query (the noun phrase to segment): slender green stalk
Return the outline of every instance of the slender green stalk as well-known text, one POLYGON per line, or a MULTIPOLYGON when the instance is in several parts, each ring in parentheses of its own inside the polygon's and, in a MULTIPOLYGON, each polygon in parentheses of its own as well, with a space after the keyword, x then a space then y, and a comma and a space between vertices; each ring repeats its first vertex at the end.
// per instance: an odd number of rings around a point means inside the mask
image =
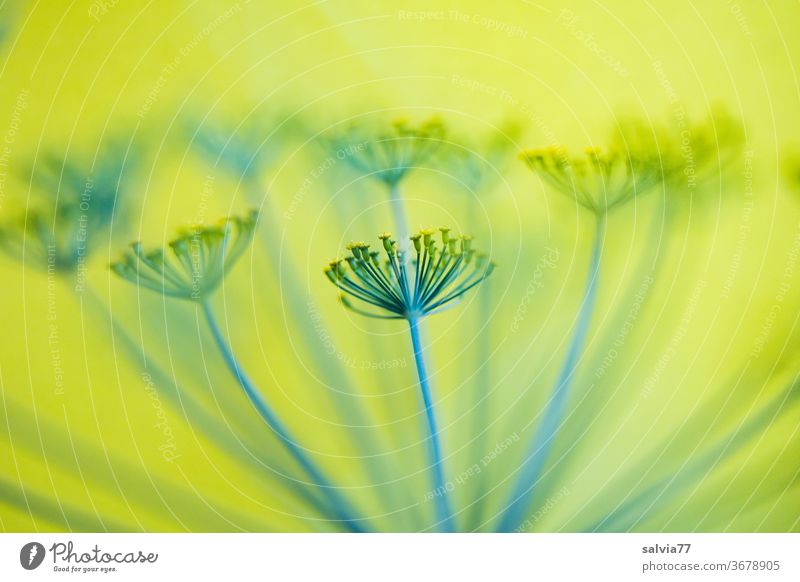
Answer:
POLYGON ((444 531, 453 531, 452 516, 445 483, 439 435, 433 405, 428 376, 424 360, 423 349, 419 331, 419 319, 411 316, 408 320, 421 392, 429 433, 430 442, 429 447, 431 468, 433 473, 437 520, 444 531))
MULTIPOLYGON (((431 441, 430 447, 431 459, 434 475, 434 486, 437 520, 445 531, 453 531, 452 516, 445 486, 439 439, 431 399, 430 389, 422 351, 423 337, 426 337, 425 330, 420 318, 409 318, 409 324, 415 358, 431 441)), ((389 188, 388 195, 400 249, 404 252, 408 250, 410 245, 408 222, 399 182, 395 182, 389 188)))
MULTIPOLYGON (((667 253, 667 240, 654 235, 660 230, 668 232, 670 228, 670 222, 669 215, 663 211, 658 211, 652 216, 649 224, 644 227, 654 236, 647 238, 651 246, 645 246, 633 270, 635 274, 629 277, 630 281, 625 292, 620 296, 630 298, 628 302, 623 302, 623 308, 619 310, 617 317, 614 321, 606 320, 606 336, 598 335, 597 344, 603 346, 612 344, 615 340, 625 322, 630 315, 630 304, 636 301, 635 296, 639 293, 644 281, 648 279, 652 285, 667 253), (647 249, 653 249, 652 256, 647 249), (664 221, 662 226, 662 217, 664 221)), ((538 488, 537 497, 549 497, 550 491, 557 487, 561 476, 569 472, 572 456, 550 469, 548 483, 538 488)), ((641 298, 638 309, 643 312, 645 306, 652 296, 648 289, 641 298)), ((579 439, 572 443, 572 449, 580 443, 579 439)), ((665 204, 662 199, 661 205, 665 204)))
POLYGON ((283 442, 289 452, 295 460, 310 477, 316 486, 320 488, 328 500, 339 521, 351 531, 360 532, 365 530, 355 520, 347 502, 329 482, 316 465, 296 443, 287 429, 279 419, 239 364, 218 325, 208 302, 203 302, 202 307, 205 318, 217 346, 227 366, 245 393, 248 399, 269 427, 274 431, 283 442))
MULTIPOLYGON (((261 230, 265 239, 263 246, 280 284, 282 291, 281 297, 285 300, 288 312, 294 316, 293 328, 302 338, 302 344, 308 346, 312 362, 317 371, 323 371, 326 382, 340 391, 344 391, 351 396, 347 402, 336 396, 336 390, 325 390, 333 395, 332 402, 354 433, 353 440, 358 446, 363 446, 375 439, 373 434, 370 439, 354 438, 360 434, 352 429, 371 429, 373 424, 361 398, 357 395, 351 381, 338 358, 332 357, 323 350, 313 348, 321 342, 309 312, 309 305, 302 302, 308 295, 308 289, 303 289, 298 273, 291 262, 281 263, 280 247, 281 243, 280 237, 281 227, 277 219, 280 215, 274 206, 271 196, 267 196, 263 203, 268 207, 260 215, 267 223, 261 230)), ((247 179, 247 187, 253 201, 259 201, 262 196, 258 180, 252 177, 247 179)), ((370 449, 367 454, 374 455, 374 450, 370 449)))
MULTIPOLYGON (((251 443, 244 445, 239 438, 234 438, 228 427, 223 426, 214 416, 210 415, 205 405, 190 391, 182 388, 175 377, 167 373, 148 353, 143 343, 136 342, 115 318, 109 309, 91 287, 87 287, 83 295, 86 299, 86 304, 100 317, 109 321, 114 338, 118 340, 123 350, 142 372, 151 375, 156 386, 171 388, 158 391, 165 396, 170 406, 182 413, 192 426, 196 425, 203 434, 214 435, 214 441, 229 455, 248 465, 256 460, 277 478, 287 480, 287 475, 273 468, 250 452, 244 453, 246 449, 261 449, 261 445, 255 446, 251 443)), ((305 489, 294 491, 298 496, 318 511, 325 513, 328 508, 326 504, 305 489)), ((264 481, 273 485, 274 481, 264 481)))
POLYGON ((434 480, 438 525, 449 531, 453 530, 452 518, 446 495, 449 483, 445 484, 440 444, 424 357, 421 324, 422 317, 440 312, 453 306, 470 290, 490 276, 496 265, 475 252, 470 236, 453 237, 448 227, 441 227, 441 251, 434 239, 435 229, 422 229, 409 240, 413 242, 416 259, 411 261, 388 232, 379 236, 387 261, 379 262, 380 251, 369 251, 370 245, 364 242, 356 242, 347 246, 351 256, 346 259, 337 259, 329 263, 324 272, 329 281, 340 290, 343 305, 354 312, 370 318, 388 320, 404 319, 408 321, 423 402, 430 434, 430 454, 434 480))
MULTIPOLYGON (((333 356, 323 349, 315 349, 320 343, 319 330, 312 319, 308 303, 303 301, 308 295, 308 289, 303 287, 296 269, 290 261, 281 263, 280 246, 280 234, 282 227, 277 218, 281 215, 274 206, 273 198, 267 194, 265 199, 256 176, 247 176, 246 183, 248 194, 254 203, 263 201, 266 208, 261 214, 262 219, 268 222, 260 230, 264 239, 263 246, 282 289, 281 296, 285 302, 287 312, 294 316, 291 329, 302 338, 301 344, 307 346, 311 364, 324 378, 326 386, 325 393, 330 395, 331 405, 339 414, 347 428, 348 437, 363 458, 369 460, 366 467, 372 487, 384 488, 396 479, 395 472, 382 452, 391 448, 386 445, 385 437, 373 430, 375 423, 364 398, 359 395, 358 390, 339 357, 333 356)), ((398 488, 391 488, 391 495, 401 503, 407 505, 412 503, 411 498, 398 488)), ((318 318, 317 326, 325 326, 322 312, 316 314, 318 318)))
MULTIPOLYGON (((487 451, 487 444, 492 416, 490 387, 492 383, 492 374, 490 353, 491 345, 491 328, 486 324, 490 321, 493 302, 491 279, 484 282, 484 290, 476 299, 478 306, 478 319, 476 323, 476 339, 475 360, 478 366, 474 376, 472 401, 474 408, 472 433, 474 437, 472 442, 474 451, 478 451, 481 456, 487 451)), ((469 529, 479 528, 484 521, 484 512, 489 488, 488 472, 482 472, 476 477, 477 487, 467 520, 469 529)), ((473 233, 479 229, 475 203, 469 205, 469 227, 473 233)))
MULTIPOLYGON (((472 435, 475 435, 473 442, 474 450, 478 451, 481 455, 485 454, 492 415, 491 410, 490 386, 492 382, 490 351, 490 342, 491 334, 488 327, 482 327, 490 320, 492 303, 491 282, 487 281, 483 293, 477 298, 479 321, 476 341, 477 363, 479 367, 475 373, 473 402, 475 406, 472 435)), ((477 491, 471 507, 469 521, 471 526, 479 527, 483 520, 483 513, 489 485, 487 475, 479 474, 477 481, 477 491)))
POLYGON ((574 378, 577 365, 584 346, 595 302, 604 230, 605 215, 599 213, 595 228, 595 235, 586 286, 576 325, 565 360, 556 382, 550 399, 531 442, 510 501, 498 527, 498 531, 513 531, 525 520, 525 512, 530 505, 559 429, 563 421, 571 385, 574 378))

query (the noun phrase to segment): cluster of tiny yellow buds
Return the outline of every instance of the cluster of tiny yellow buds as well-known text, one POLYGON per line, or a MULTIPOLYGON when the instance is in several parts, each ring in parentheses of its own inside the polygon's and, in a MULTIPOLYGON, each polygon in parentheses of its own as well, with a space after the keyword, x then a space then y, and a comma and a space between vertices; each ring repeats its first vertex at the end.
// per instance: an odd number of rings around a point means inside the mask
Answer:
POLYGON ((566 149, 560 146, 553 146, 543 149, 523 150, 519 156, 533 170, 558 190, 575 198, 577 202, 599 215, 628 200, 638 193, 645 191, 657 181, 657 168, 651 164, 640 163, 617 147, 602 149, 594 146, 585 148, 582 156, 570 157, 566 149))
POLYGON ((168 243, 171 254, 160 248, 146 251, 139 242, 134 243, 121 259, 111 265, 112 270, 122 278, 138 285, 173 297, 196 301, 204 301, 221 283, 227 272, 242 254, 252 240, 257 222, 257 213, 253 211, 242 217, 235 216, 223 219, 215 226, 196 226, 180 229, 178 236, 168 243))
POLYGON ((406 116, 402 116, 395 118, 391 121, 391 126, 398 136, 405 137, 430 137, 434 136, 439 137, 444 133, 444 124, 441 118, 437 115, 433 115, 416 126, 412 124, 410 119, 406 116))
MULTIPOLYGON (((451 228, 447 226, 442 226, 437 230, 441 235, 442 250, 452 254, 463 253, 467 254, 466 259, 470 260, 472 255, 471 246, 472 236, 468 235, 454 236, 451 233, 451 228)), ((421 228, 418 233, 413 234, 409 237, 413 244, 415 251, 419 254, 424 248, 430 253, 437 253, 435 237, 437 229, 431 228, 421 228)))
POLYGON ((562 146, 553 145, 543 148, 531 148, 522 150, 519 154, 520 158, 526 161, 540 163, 548 162, 553 163, 568 163, 568 151, 562 146))
POLYGON ((611 147, 605 150, 596 146, 591 146, 584 148, 584 157, 570 157, 567 149, 561 146, 551 146, 543 149, 528 149, 520 152, 519 157, 535 170, 554 168, 565 168, 570 167, 576 171, 586 168, 586 161, 597 167, 608 166, 624 159, 620 151, 616 148, 611 147))
POLYGON ((408 173, 428 160, 444 143, 445 128, 440 118, 435 116, 416 124, 404 117, 392 120, 381 127, 359 124, 351 126, 338 135, 328 138, 330 144, 337 152, 337 156, 346 151, 344 159, 355 170, 391 186, 398 184, 408 173))
POLYGON ((409 123, 409 118, 404 116, 400 117, 394 118, 391 122, 392 127, 399 133, 406 131, 409 123))
POLYGON ((618 119, 616 123, 616 135, 611 142, 629 155, 636 171, 652 171, 671 189, 690 191, 702 182, 716 175, 739 155, 744 142, 744 131, 741 122, 722 110, 712 109, 706 120, 699 122, 684 120, 679 124, 671 123, 665 124, 655 123, 649 119, 618 119))
POLYGON ((378 259, 379 253, 363 242, 353 242, 347 245, 350 255, 345 259, 334 259, 324 270, 326 277, 343 292, 383 311, 383 314, 365 311, 355 306, 347 299, 342 303, 353 311, 372 317, 385 318, 404 318, 419 317, 438 312, 489 276, 495 267, 494 263, 487 263, 485 255, 474 253, 471 236, 453 236, 450 227, 424 228, 409 237, 414 245, 416 257, 409 262, 405 252, 399 250, 396 242, 388 232, 379 236, 387 258, 382 264, 378 259), (435 240, 437 231, 441 240, 435 240))

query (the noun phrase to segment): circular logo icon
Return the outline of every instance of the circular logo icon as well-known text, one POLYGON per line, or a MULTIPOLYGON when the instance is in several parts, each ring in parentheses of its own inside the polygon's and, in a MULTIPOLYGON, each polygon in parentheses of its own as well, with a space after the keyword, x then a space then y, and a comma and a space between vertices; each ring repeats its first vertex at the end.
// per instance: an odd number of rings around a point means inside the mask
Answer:
POLYGON ((45 549, 43 545, 37 542, 30 542, 23 546, 20 552, 20 562, 23 568, 27 570, 33 570, 40 566, 45 557, 45 549))

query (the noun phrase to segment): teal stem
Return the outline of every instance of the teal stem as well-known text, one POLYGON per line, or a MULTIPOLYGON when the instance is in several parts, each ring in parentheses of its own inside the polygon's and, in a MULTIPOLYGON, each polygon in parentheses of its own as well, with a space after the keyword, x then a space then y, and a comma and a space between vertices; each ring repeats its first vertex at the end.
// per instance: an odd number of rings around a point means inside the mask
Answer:
MULTIPOLYGON (((492 297, 491 289, 492 283, 491 278, 484 281, 478 300, 478 311, 479 317, 476 342, 477 362, 479 367, 475 374, 473 400, 475 407, 473 424, 474 444, 476 450, 482 455, 486 449, 491 421, 491 391, 490 386, 492 382, 490 351, 490 328, 487 324, 491 317, 492 297)), ((477 478, 477 491, 471 509, 468 522, 477 529, 483 522, 484 508, 489 486, 487 475, 479 474, 477 478)))
MULTIPOLYGON (((654 285, 657 271, 662 263, 668 239, 663 236, 660 241, 655 235, 661 228, 664 232, 670 231, 669 215, 663 211, 654 213, 649 224, 645 227, 652 237, 647 237, 652 246, 644 248, 635 268, 635 275, 631 276, 626 292, 622 296, 634 301, 635 296, 647 276, 652 280, 651 286, 654 285), (648 252, 647 248, 652 248, 652 258, 648 252), (661 226, 662 215, 665 223, 661 226)), ((597 342, 601 346, 611 345, 615 341, 616 337, 628 316, 630 303, 625 302, 620 310, 615 321, 606 320, 607 331, 605 336, 599 336, 597 342)), ((537 495, 547 497, 550 491, 558 485, 560 477, 569 472, 571 461, 566 460, 551 470, 549 474, 548 484, 538 489, 537 495)), ((639 309, 642 313, 653 294, 648 289, 640 304, 639 309)), ((588 400, 583 403, 589 414, 593 415, 595 410, 588 400)), ((573 448, 580 444, 580 439, 572 443, 573 448)))
MULTIPOLYGON (((370 429, 374 426, 369 413, 338 358, 330 356, 327 352, 314 348, 320 343, 320 339, 309 314, 308 306, 302 301, 309 296, 308 289, 304 289, 294 265, 290 262, 281 263, 280 247, 281 243, 280 234, 282 227, 278 220, 279 215, 271 196, 265 196, 264 201, 264 209, 260 215, 266 224, 260 230, 265 238, 263 246, 282 288, 281 296, 286 302, 287 311, 294 316, 292 329, 301 336, 302 344, 308 346, 311 361, 316 369, 324 374, 327 384, 349 394, 349 400, 344 400, 333 390, 326 390, 326 393, 333 393, 332 402, 351 429, 351 438, 357 447, 367 446, 367 453, 369 457, 375 453, 369 438, 358 438, 364 429, 370 429)), ((257 179, 250 177, 247 181, 247 187, 251 198, 260 203, 260 189, 257 179)), ((321 313, 320 324, 324 326, 321 313)))
POLYGON ((443 530, 449 532, 453 532, 452 516, 445 483, 439 435, 433 405, 429 380, 425 364, 418 317, 409 317, 408 321, 421 393, 429 432, 429 450, 431 467, 433 472, 434 490, 434 497, 436 504, 437 521, 443 530))
POLYGON ((295 460, 308 475, 316 486, 320 488, 329 502, 338 520, 350 530, 356 532, 365 531, 352 516, 349 505, 322 473, 321 471, 298 445, 247 375, 233 354, 218 325, 208 302, 203 302, 202 307, 205 318, 217 346, 228 368, 235 378, 251 403, 265 422, 277 435, 283 442, 288 451, 295 460))
POLYGON ((604 231, 605 215, 599 214, 595 227, 595 234, 586 285, 574 332, 563 364, 543 416, 531 441, 510 501, 497 529, 502 532, 515 531, 524 521, 526 511, 530 505, 559 429, 563 421, 571 385, 574 379, 576 368, 585 343, 595 303, 597 285, 604 231))
MULTIPOLYGON (((164 396, 171 407, 180 412, 193 428, 197 426, 202 434, 213 435, 215 443, 232 458, 237 458, 248 467, 255 460, 276 478, 286 481, 288 477, 282 472, 271 467, 260 458, 249 452, 245 455, 241 439, 232 436, 228 427, 220 423, 217 418, 209 413, 206 406, 190 391, 183 388, 175 377, 167 373, 148 353, 143 343, 135 341, 113 315, 110 310, 90 286, 84 292, 87 305, 102 319, 109 319, 114 339, 119 341, 123 350, 142 372, 150 375, 155 386, 164 387, 169 386, 170 390, 160 389, 159 394, 164 396)), ((297 494, 304 501, 319 511, 324 513, 328 506, 302 488, 297 494)), ((247 442, 247 449, 259 450, 263 447, 247 442)), ((274 486, 275 482, 264 479, 266 483, 274 486)))
MULTIPOLYGON (((493 304, 492 279, 488 278, 482 285, 482 289, 477 298, 478 308, 478 319, 475 332, 476 336, 475 360, 478 366, 474 376, 472 401, 474 408, 472 419, 472 434, 475 435, 472 444, 482 457, 487 445, 492 415, 490 386, 492 382, 492 377, 490 353, 491 347, 491 329, 487 324, 491 317, 491 309, 493 304)), ((473 498, 467 518, 468 527, 474 531, 480 528, 484 521, 485 508, 489 487, 488 472, 482 472, 475 479, 477 483, 477 490, 473 498)), ((470 200, 467 224, 470 232, 476 234, 479 225, 476 200, 470 200)), ((476 194, 479 187, 476 183, 469 191, 476 194)))
POLYGON ((396 472, 385 452, 393 447, 386 446, 386 437, 374 430, 375 422, 367 400, 361 396, 354 380, 348 373, 342 358, 321 348, 319 329, 329 329, 321 312, 317 313, 318 319, 316 324, 312 321, 308 302, 303 300, 309 297, 308 288, 303 286, 297 270, 291 261, 281 263, 280 247, 282 226, 279 220, 280 214, 275 206, 273 196, 262 194, 258 179, 253 175, 248 175, 245 182, 248 196, 254 204, 263 202, 264 208, 260 215, 265 224, 260 229, 264 250, 278 280, 281 290, 281 297, 285 302, 285 312, 291 316, 291 330, 302 340, 297 343, 308 347, 309 364, 325 381, 319 380, 331 404, 331 408, 337 412, 348 429, 346 436, 363 459, 368 459, 366 470, 372 487, 379 491, 385 490, 401 507, 410 505, 414 502, 405 496, 406 492, 391 485, 397 480, 396 472))
MULTIPOLYGON (((425 335, 425 330, 419 317, 408 318, 414 352, 415 360, 431 439, 429 449, 434 476, 434 486, 437 521, 444 531, 453 531, 452 516, 446 491, 442 465, 440 445, 432 403, 429 383, 422 351, 423 339, 425 335)), ((410 246, 410 234, 405 207, 399 181, 389 184, 388 197, 396 231, 395 239, 401 252, 407 252, 410 246)))

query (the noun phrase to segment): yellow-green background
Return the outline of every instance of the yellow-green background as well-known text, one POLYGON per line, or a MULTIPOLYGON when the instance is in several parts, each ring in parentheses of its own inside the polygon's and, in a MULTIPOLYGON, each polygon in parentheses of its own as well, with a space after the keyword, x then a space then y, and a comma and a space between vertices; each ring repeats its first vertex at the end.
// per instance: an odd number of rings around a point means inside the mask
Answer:
MULTIPOLYGON (((248 197, 237 177, 211 166, 190 147, 185 126, 210 118, 229 127, 294 118, 310 131, 288 140, 262 181, 278 223, 282 260, 298 272, 340 353, 359 361, 404 359, 408 366, 388 371, 349 370, 377 425, 372 429, 349 429, 332 405, 323 370, 307 367, 309 352, 325 348, 299 337, 284 301, 286 290, 257 240, 214 302, 228 324, 237 353, 309 449, 377 529, 407 531, 427 528, 433 509, 421 499, 428 488, 411 350, 403 325, 368 322, 344 312, 319 268, 354 238, 371 240, 392 225, 382 188, 349 175, 339 163, 297 200, 301 184, 326 155, 309 137, 351 116, 386 111, 386 116, 441 114, 454 138, 477 147, 495 125, 510 116, 526 124, 518 146, 602 144, 620 113, 669 121, 674 111, 666 83, 691 118, 702 119, 711 104, 722 104, 745 124, 747 153, 691 200, 673 200, 671 221, 660 216, 664 193, 656 193, 611 215, 604 246, 599 301, 556 458, 566 453, 551 489, 569 489, 533 527, 538 530, 590 530, 628 496, 673 473, 686 480, 679 493, 655 498, 620 530, 781 531, 798 530, 800 447, 797 397, 790 397, 739 446, 728 448, 701 470, 683 474, 684 463, 743 425, 790 384, 800 367, 796 351, 799 275, 785 272, 800 226, 800 201, 784 179, 783 158, 800 147, 799 8, 797 2, 494 2, 331 2, 261 2, 111 3, 95 20, 90 2, 6 2, 0 10, 4 34, 0 75, 0 131, 5 132, 23 95, 0 203, 0 217, 16 216, 35 194, 25 170, 47 148, 89 165, 103 140, 120 135, 142 149, 142 162, 131 182, 129 216, 115 217, 113 243, 94 252, 88 282, 135 338, 142 331, 148 351, 215 410, 211 385, 231 426, 226 439, 245 435, 260 446, 266 463, 285 460, 225 371, 192 307, 142 292, 113 278, 106 266, 133 237, 158 246, 199 213, 202 188, 212 175, 208 219, 262 204, 248 197), (657 252, 662 265, 634 328, 610 370, 597 382, 594 375, 630 309, 633 295, 657 252), (758 358, 751 355, 784 279, 791 287, 758 358), (384 452, 386 485, 374 488, 364 443, 384 452), (745 230, 745 163, 752 159, 753 209, 745 230), (669 361, 648 398, 642 388, 667 352, 669 361), (479 22, 483 16, 521 29, 514 38, 479 22), (400 12, 444 10, 443 18, 420 23, 400 12), (626 76, 608 66, 578 33, 625 67, 626 76), (700 281, 705 283, 683 333, 680 324, 700 281), (580 17, 571 29, 558 20, 563 7, 580 17), (280 217, 295 200, 297 211, 290 220, 280 217), (154 103, 138 114, 155 90, 154 103)), ((181 458, 171 465, 162 459, 154 409, 137 368, 111 340, 108 314, 95 312, 62 281, 56 287, 57 321, 64 371, 64 395, 56 394, 47 337, 47 277, 38 267, 3 257, 0 353, 2 395, 0 528, 9 531, 81 529, 309 531, 334 529, 298 501, 292 485, 271 476, 257 461, 236 459, 218 447, 219 436, 187 423, 178 410, 166 409, 181 458)), ((518 162, 511 159, 491 191, 471 197, 449 176, 420 171, 404 183, 411 225, 445 223, 474 232, 500 265, 490 286, 492 313, 485 330, 493 350, 489 384, 475 385, 479 366, 477 301, 430 321, 429 331, 449 472, 457 475, 513 433, 524 442, 562 362, 584 282, 593 222, 568 199, 548 190, 518 162), (510 326, 545 246, 559 249, 560 259, 534 297, 519 332, 510 326), (475 438, 476 406, 490 406, 489 434, 475 438)), ((525 446, 516 444, 452 495, 464 520, 485 477, 484 528, 502 508, 525 446)))

